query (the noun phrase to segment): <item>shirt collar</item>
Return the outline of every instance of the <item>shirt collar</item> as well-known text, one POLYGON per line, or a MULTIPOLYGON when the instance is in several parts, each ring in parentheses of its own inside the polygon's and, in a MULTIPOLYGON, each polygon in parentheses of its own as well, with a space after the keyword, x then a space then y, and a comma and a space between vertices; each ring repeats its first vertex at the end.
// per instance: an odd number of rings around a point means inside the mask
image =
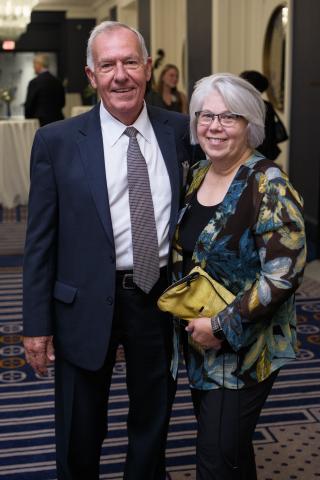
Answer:
MULTIPOLYGON (((104 137, 108 144, 112 146, 116 143, 123 134, 127 126, 122 123, 114 117, 107 111, 102 102, 101 101, 100 108, 100 117, 101 125, 103 129, 104 137)), ((129 126, 134 126, 137 130, 144 138, 148 143, 151 143, 152 133, 152 128, 151 124, 146 107, 146 103, 144 102, 143 108, 140 114, 134 123, 129 126)))

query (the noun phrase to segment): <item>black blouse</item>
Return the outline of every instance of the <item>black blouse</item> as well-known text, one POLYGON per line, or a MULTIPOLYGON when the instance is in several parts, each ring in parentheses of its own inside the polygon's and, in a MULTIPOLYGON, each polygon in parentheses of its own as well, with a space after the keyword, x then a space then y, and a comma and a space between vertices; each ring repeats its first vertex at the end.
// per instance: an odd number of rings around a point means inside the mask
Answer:
POLYGON ((201 233, 212 217, 219 204, 212 206, 205 206, 199 203, 196 195, 194 195, 187 210, 184 215, 179 228, 179 240, 182 247, 184 264, 183 273, 185 275, 189 273, 193 266, 192 261, 192 256, 197 240, 201 233))

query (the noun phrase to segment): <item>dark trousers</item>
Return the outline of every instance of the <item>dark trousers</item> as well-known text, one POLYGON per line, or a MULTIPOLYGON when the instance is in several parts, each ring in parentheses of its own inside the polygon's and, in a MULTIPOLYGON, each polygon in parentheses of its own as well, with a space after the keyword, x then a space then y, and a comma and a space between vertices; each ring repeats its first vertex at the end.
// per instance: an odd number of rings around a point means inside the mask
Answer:
MULTIPOLYGON (((118 345, 123 344, 126 361, 126 377, 129 400, 129 410, 127 422, 128 445, 124 476, 125 480, 165 480, 165 451, 167 432, 175 388, 175 384, 170 373, 170 364, 172 348, 172 318, 156 309, 156 301, 166 286, 166 278, 161 278, 148 296, 138 289, 126 290, 121 287, 121 279, 117 280, 116 307, 107 357, 102 368, 94 373, 84 370, 72 365, 60 358, 56 359, 56 422, 57 468, 59 480, 97 480, 99 476, 99 463, 102 443, 107 433, 107 406, 112 373, 118 345)), ((90 328, 90 318, 87 326, 90 328)))
POLYGON ((192 390, 192 396, 198 423, 197 448, 197 459, 196 476, 197 480, 257 480, 254 452, 252 442, 254 431, 262 408, 271 389, 278 372, 275 372, 266 380, 254 386, 238 390, 224 389, 218 389, 206 391, 200 390, 192 390))

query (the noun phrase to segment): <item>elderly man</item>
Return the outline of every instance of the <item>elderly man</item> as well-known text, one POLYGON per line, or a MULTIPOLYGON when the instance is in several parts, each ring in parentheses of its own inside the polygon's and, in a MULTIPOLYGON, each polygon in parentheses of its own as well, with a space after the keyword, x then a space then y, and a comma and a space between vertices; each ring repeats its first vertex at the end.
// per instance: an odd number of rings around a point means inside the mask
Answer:
POLYGON ((130 480, 162 480, 166 477, 164 455, 168 425, 175 387, 170 371, 172 325, 170 319, 156 308, 157 298, 167 285, 167 267, 169 247, 176 222, 185 163, 190 157, 187 116, 147 106, 144 101, 146 84, 151 75, 151 63, 142 36, 135 30, 117 22, 103 22, 93 30, 89 39, 86 73, 102 101, 88 113, 40 129, 35 138, 32 154, 31 184, 24 268, 24 341, 27 362, 40 374, 45 374, 48 362, 55 360, 57 469, 59 480, 95 480, 99 478, 99 461, 101 446, 107 431, 107 405, 112 373, 118 345, 122 344, 125 352, 129 401, 128 430, 128 446, 124 478, 130 480))

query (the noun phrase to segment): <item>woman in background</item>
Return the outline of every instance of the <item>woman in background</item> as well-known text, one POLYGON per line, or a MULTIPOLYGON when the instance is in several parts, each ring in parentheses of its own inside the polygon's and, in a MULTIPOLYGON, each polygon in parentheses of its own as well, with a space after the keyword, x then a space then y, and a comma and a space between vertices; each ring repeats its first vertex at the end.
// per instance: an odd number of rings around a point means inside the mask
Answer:
POLYGON ((262 408, 280 368, 296 357, 296 325, 294 293, 301 282, 306 255, 302 200, 282 170, 255 150, 264 139, 264 104, 260 94, 250 83, 232 74, 216 74, 202 79, 197 83, 190 102, 191 135, 194 143, 199 143, 208 158, 193 168, 193 179, 189 188, 176 232, 173 248, 173 280, 177 281, 198 264, 235 295, 235 300, 214 318, 195 318, 181 332, 177 326, 175 340, 176 350, 172 365, 177 365, 179 335, 186 336, 186 363, 198 425, 197 442, 197 480, 257 480, 252 438, 262 408), (202 354, 191 346, 194 340, 204 348, 202 354))
MULTIPOLYGON (((264 99, 265 109, 266 109, 265 118, 265 136, 261 145, 257 146, 257 150, 270 160, 276 160, 281 152, 281 150, 277 144, 288 139, 288 135, 284 126, 270 102, 264 99), (283 138, 279 139, 277 135, 277 124, 280 122, 283 133, 283 138)), ((244 71, 239 75, 253 85, 262 95, 269 87, 269 82, 266 76, 257 71, 251 70, 247 71, 244 71)))
POLYGON ((151 91, 147 94, 146 99, 147 103, 164 108, 166 109, 183 113, 188 113, 187 99, 185 94, 177 89, 177 85, 179 80, 179 70, 174 64, 166 64, 163 68, 160 74, 155 91, 151 91))

